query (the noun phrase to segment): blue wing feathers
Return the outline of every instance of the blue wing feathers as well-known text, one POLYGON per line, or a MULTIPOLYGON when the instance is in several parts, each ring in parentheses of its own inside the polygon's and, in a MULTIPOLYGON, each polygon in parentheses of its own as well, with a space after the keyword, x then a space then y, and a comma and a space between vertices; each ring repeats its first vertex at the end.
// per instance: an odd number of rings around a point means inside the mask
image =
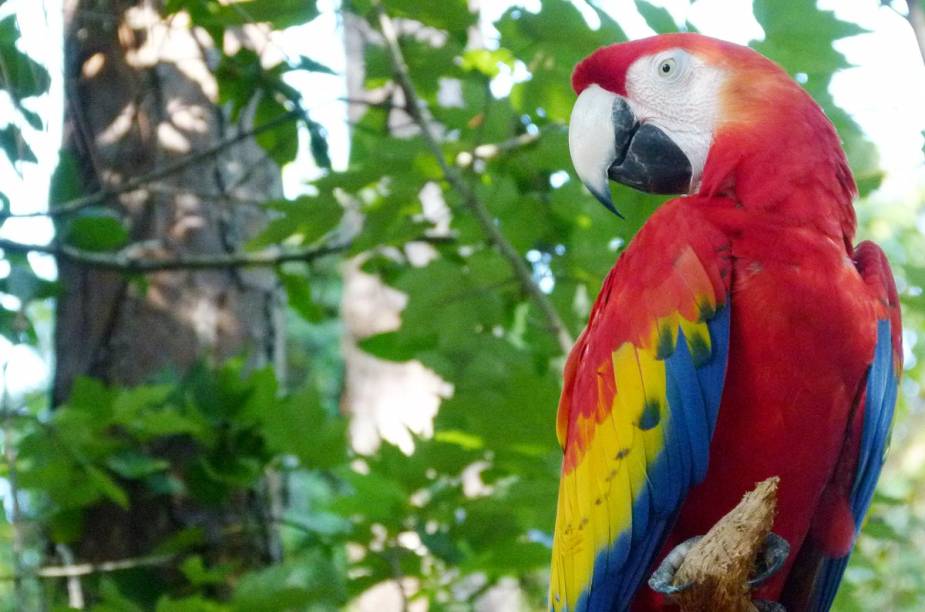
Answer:
POLYGON ((818 594, 813 609, 816 612, 827 612, 833 603, 836 594, 850 555, 846 555, 840 558, 827 560, 824 564, 817 583, 818 594))
POLYGON ((648 479, 641 491, 633 491, 632 527, 623 532, 610 547, 600 553, 595 561, 593 584, 578 601, 576 612, 595 612, 627 609, 669 532, 681 503, 690 488, 701 481, 706 473, 710 444, 721 399, 728 356, 730 309, 728 304, 719 309, 708 323, 712 346, 711 357, 699 367, 695 367, 686 336, 680 328, 675 349, 665 361, 668 409, 669 416, 664 449, 654 463, 648 466, 648 479))
MULTIPOLYGON (((884 462, 884 455, 888 442, 898 390, 898 374, 895 370, 890 320, 880 320, 877 324, 877 340, 873 361, 868 372, 865 395, 862 431, 856 471, 851 493, 850 504, 855 523, 856 532, 859 532, 868 509, 884 462)), ((831 607, 851 553, 842 557, 824 561, 816 583, 813 607, 816 612, 825 612, 831 607)))
POLYGON ((709 425, 709 430, 711 438, 715 429, 724 383, 728 358, 730 331, 731 307, 727 306, 718 310, 713 318, 708 323, 712 347, 712 358, 696 371, 700 382, 699 387, 703 394, 707 411, 706 421, 709 425))
POLYGON ((859 451, 858 471, 852 491, 851 502, 856 525, 859 528, 872 498, 873 492, 883 464, 883 460, 894 409, 898 382, 894 368, 894 361, 892 357, 891 333, 889 320, 878 321, 878 337, 874 361, 871 365, 866 399, 861 447, 859 451))
POLYGON ((679 479, 675 486, 683 493, 690 485, 692 480, 696 482, 702 480, 709 455, 710 427, 706 420, 708 413, 704 406, 703 396, 693 364, 685 336, 682 331, 679 335, 677 345, 673 353, 666 361, 666 373, 668 380, 668 399, 672 415, 665 447, 675 447, 689 445, 689 453, 693 471, 689 478, 683 479, 681 474, 674 474, 672 478, 679 479), (683 427, 683 433, 678 431, 678 426, 683 427))

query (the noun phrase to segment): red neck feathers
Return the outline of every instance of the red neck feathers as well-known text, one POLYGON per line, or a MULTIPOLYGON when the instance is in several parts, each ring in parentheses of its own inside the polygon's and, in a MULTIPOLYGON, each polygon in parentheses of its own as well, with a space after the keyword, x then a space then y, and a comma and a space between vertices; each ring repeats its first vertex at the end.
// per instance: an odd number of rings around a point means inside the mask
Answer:
POLYGON ((738 62, 730 66, 730 75, 722 93, 722 119, 716 130, 713 144, 706 162, 699 192, 705 195, 728 195, 747 209, 779 217, 784 223, 814 227, 823 234, 844 243, 850 253, 856 227, 856 218, 852 202, 857 190, 837 133, 819 105, 778 66, 756 53, 749 52, 748 62, 738 62))

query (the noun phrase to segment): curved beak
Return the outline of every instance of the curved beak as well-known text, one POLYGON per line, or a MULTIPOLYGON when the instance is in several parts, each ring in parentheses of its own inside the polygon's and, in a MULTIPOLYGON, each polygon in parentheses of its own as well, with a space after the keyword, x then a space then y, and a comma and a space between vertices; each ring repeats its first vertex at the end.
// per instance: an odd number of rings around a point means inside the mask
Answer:
POLYGON ((689 192, 692 175, 692 165, 682 149, 664 132, 653 124, 640 122, 626 99, 594 84, 582 91, 573 108, 569 126, 569 148, 574 167, 581 181, 602 204, 617 215, 622 217, 614 206, 607 181, 612 180, 645 192, 660 194, 680 194, 689 192))

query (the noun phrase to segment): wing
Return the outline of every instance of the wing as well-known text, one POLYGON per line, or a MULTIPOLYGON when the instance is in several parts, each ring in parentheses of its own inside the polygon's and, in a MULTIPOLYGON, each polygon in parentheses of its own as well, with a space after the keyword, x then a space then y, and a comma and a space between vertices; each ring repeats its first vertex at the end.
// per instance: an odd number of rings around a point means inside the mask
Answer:
POLYGON ((710 445, 723 388, 730 335, 729 279, 731 271, 728 239, 701 216, 693 202, 704 198, 689 197, 663 205, 636 236, 605 281, 586 328, 569 356, 557 420, 557 434, 564 451, 554 536, 550 591, 551 610, 626 610, 663 541, 688 490, 705 477, 710 445))
MULTIPOLYGON (((863 279, 878 300, 877 338, 874 352, 867 376, 864 394, 861 402, 862 412, 857 417, 860 423, 859 441, 848 500, 855 536, 859 533, 883 465, 889 440, 902 363, 901 322, 898 295, 886 257, 878 246, 870 242, 862 242, 855 251, 854 261, 863 279)), ((850 552, 836 558, 822 557, 820 571, 816 580, 810 610, 827 611, 831 606, 850 556, 850 552)))

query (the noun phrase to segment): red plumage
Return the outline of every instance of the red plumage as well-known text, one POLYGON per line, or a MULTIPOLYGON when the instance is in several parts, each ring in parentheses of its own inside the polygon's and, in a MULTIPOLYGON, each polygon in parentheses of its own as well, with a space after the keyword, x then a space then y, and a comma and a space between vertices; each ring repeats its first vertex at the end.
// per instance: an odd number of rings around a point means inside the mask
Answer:
MULTIPOLYGON (((705 480, 689 492, 656 562, 674 546, 706 531, 761 479, 780 476, 779 511, 773 530, 789 541, 792 553, 782 570, 760 589, 758 597, 783 601, 789 610, 807 609, 813 578, 825 559, 845 556, 854 542, 856 518, 851 499, 857 484, 868 377, 878 339, 878 321, 889 321, 896 372, 901 365, 900 324, 897 293, 885 255, 869 241, 854 249, 855 218, 852 203, 856 188, 834 128, 814 101, 775 64, 746 48, 690 34, 662 36, 601 49, 577 66, 572 83, 578 93, 593 83, 625 97, 627 69, 638 57, 679 46, 733 74, 723 92, 723 109, 697 193, 666 204, 641 230, 608 278, 591 315, 592 322, 569 361, 559 420, 559 432, 568 431, 578 412, 592 410, 601 391, 594 384, 597 363, 622 342, 645 334, 654 313, 678 307, 674 261, 657 254, 678 252, 677 241, 692 245, 719 293, 728 294, 732 312, 726 378, 705 480), (632 312, 616 312, 615 292, 634 292, 638 304, 632 312), (588 357, 589 346, 596 346, 601 355, 588 357), (610 326, 593 324, 595 320, 616 322, 610 326)), ((659 596, 642 586, 633 602, 633 610, 658 610, 664 606, 659 596)), ((563 440, 568 462, 569 440, 563 440)))

